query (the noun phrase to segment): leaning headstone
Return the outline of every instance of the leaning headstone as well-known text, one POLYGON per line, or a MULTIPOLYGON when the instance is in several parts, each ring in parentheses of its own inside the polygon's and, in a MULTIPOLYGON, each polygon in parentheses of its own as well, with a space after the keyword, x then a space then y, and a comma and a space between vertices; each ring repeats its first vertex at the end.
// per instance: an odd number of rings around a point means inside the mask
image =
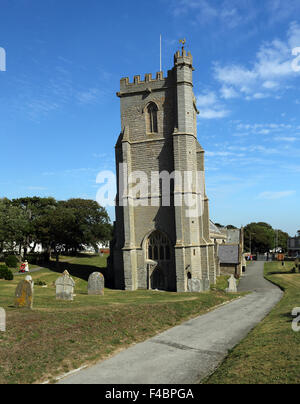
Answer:
POLYGON ((56 289, 56 299, 59 300, 63 300, 72 301, 74 296, 74 291, 75 283, 74 281, 69 274, 68 271, 64 271, 63 275, 57 279, 55 283, 56 289))
POLYGON ((101 273, 97 272, 93 272, 89 277, 88 282, 88 294, 91 295, 104 295, 104 286, 105 284, 104 277, 101 273))
POLYGON ((33 305, 33 289, 32 282, 25 280, 24 280, 20 282, 19 283, 16 289, 15 296, 15 306, 18 308, 27 308, 32 309, 33 305))
POLYGON ((237 282, 234 276, 232 274, 228 281, 229 284, 227 289, 226 290, 227 293, 236 293, 237 291, 237 282))

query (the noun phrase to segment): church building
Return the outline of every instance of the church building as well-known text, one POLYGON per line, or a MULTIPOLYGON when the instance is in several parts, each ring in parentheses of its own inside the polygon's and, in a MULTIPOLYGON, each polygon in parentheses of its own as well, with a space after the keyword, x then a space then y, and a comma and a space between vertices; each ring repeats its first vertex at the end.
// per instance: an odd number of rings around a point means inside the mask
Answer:
POLYGON ((116 145, 117 186, 116 207, 116 220, 114 226, 114 238, 111 244, 110 271, 113 275, 115 288, 128 290, 147 289, 183 292, 207 290, 219 274, 219 265, 214 243, 210 236, 209 203, 205 190, 204 161, 204 151, 197 139, 197 108, 193 88, 193 57, 183 48, 174 56, 174 66, 164 78, 163 72, 158 72, 153 79, 151 74, 146 74, 143 82, 139 76, 135 76, 132 83, 128 78, 121 79, 119 96, 121 104, 121 125, 122 131, 116 145), (170 173, 170 203, 165 203, 161 177, 157 189, 151 186, 152 173, 170 173), (135 195, 131 192, 132 184, 129 180, 131 174, 141 172, 150 180, 146 185, 148 193, 135 195), (190 188, 183 186, 176 176, 186 178, 186 173, 201 173, 200 187, 193 183, 190 188), (200 214, 190 215, 185 202, 189 196, 196 197, 200 214), (182 203, 176 203, 181 197, 182 203))

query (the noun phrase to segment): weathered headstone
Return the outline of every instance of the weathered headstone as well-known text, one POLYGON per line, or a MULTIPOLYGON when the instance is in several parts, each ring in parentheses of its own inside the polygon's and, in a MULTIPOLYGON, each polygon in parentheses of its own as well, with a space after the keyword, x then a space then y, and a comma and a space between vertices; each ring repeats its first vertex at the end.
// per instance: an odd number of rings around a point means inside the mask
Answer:
POLYGON ((203 285, 202 285, 200 280, 199 279, 195 279, 191 278, 193 279, 188 279, 188 291, 193 293, 202 292, 203 290, 203 285))
POLYGON ((27 308, 32 309, 33 305, 33 287, 31 282, 26 280, 20 281, 16 289, 15 296, 15 306, 18 308, 27 308))
POLYGON ((56 299, 59 300, 65 300, 72 301, 74 296, 74 291, 75 283, 74 281, 69 274, 68 271, 64 271, 63 275, 57 279, 55 283, 56 289, 56 299))
POLYGON ((98 272, 94 272, 89 276, 88 283, 88 294, 91 295, 104 295, 104 288, 105 282, 103 274, 102 274, 98 272))
POLYGON ((6 313, 4 309, 2 308, 0 308, 0 332, 5 332, 6 330, 6 313))
POLYGON ((236 293, 237 291, 237 281, 233 275, 232 274, 228 281, 228 288, 226 290, 227 293, 236 293))
POLYGON ((194 293, 198 293, 203 292, 209 290, 210 286, 210 283, 208 279, 204 279, 190 278, 192 279, 188 279, 188 291, 194 293))
POLYGON ((25 278, 25 280, 31 283, 32 290, 33 292, 34 286, 34 282, 31 276, 29 275, 28 274, 25 278))

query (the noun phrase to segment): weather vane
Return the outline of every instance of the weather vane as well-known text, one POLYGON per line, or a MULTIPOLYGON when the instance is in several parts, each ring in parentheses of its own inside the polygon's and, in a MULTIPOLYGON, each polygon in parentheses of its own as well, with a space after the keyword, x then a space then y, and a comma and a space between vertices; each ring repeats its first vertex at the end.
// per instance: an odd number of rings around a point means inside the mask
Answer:
POLYGON ((182 48, 183 50, 186 43, 186 39, 182 39, 179 41, 182 45, 182 48))

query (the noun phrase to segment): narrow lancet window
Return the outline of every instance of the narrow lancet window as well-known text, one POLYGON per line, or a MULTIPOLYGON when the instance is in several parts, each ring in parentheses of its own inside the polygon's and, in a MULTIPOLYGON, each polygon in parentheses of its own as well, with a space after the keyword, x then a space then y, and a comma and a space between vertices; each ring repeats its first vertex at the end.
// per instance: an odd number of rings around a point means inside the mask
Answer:
POLYGON ((158 124, 157 113, 158 109, 155 103, 151 102, 147 107, 146 113, 147 125, 147 132, 150 133, 157 133, 158 131, 158 124))

